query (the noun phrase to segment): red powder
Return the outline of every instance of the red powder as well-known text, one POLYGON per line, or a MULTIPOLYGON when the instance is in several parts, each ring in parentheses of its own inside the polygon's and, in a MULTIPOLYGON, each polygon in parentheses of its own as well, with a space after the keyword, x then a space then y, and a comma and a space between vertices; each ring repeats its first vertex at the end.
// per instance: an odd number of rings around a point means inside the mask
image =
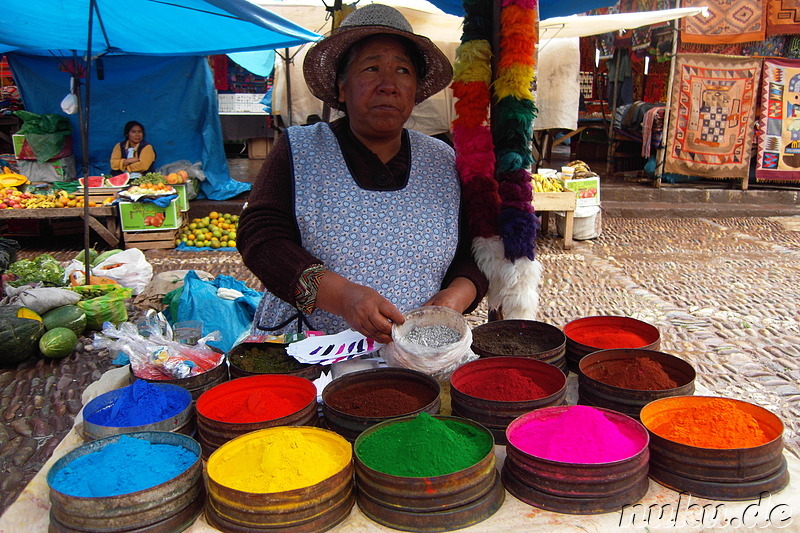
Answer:
POLYGON ((304 407, 264 389, 247 389, 235 394, 229 394, 225 396, 224 401, 209 402, 202 411, 203 415, 213 420, 232 423, 252 423, 263 422, 287 416, 300 410, 304 407))
POLYGON ((579 328, 569 333, 569 337, 577 343, 596 348, 603 349, 611 349, 640 348, 651 344, 651 341, 635 332, 626 330, 613 326, 607 326, 599 325, 590 327, 579 328))
POLYGON ((478 376, 459 385, 459 389, 466 394, 479 398, 497 401, 526 401, 538 399, 548 396, 548 392, 535 383, 534 379, 521 373, 518 369, 512 368, 510 369, 493 369, 481 372, 478 376))
POLYGON ((628 425, 611 419, 603 411, 587 406, 576 405, 565 408, 547 408, 535 412, 539 415, 530 417, 513 429, 508 436, 510 444, 519 450, 534 456, 559 462, 588 464, 612 462, 627 459, 640 452, 645 446, 646 438, 628 425))

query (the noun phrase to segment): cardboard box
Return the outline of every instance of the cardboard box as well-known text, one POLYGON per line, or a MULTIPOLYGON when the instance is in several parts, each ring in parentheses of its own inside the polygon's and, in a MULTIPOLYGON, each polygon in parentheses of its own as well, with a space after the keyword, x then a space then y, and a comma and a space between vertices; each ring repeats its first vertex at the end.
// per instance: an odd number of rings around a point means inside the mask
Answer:
POLYGON ((177 203, 179 211, 184 212, 189 211, 189 202, 187 196, 187 184, 175 184, 171 186, 176 190, 178 194, 177 203))
POLYGON ((121 227, 123 231, 162 231, 179 228, 183 221, 177 206, 177 198, 170 203, 168 207, 162 208, 151 202, 119 202, 119 208, 121 227), (154 226, 150 220, 145 221, 146 218, 157 215, 159 213, 164 213, 164 218, 163 223, 159 226, 154 226))
POLYGON ((593 177, 591 178, 569 179, 564 181, 565 188, 576 193, 576 204, 578 207, 587 206, 593 206, 600 205, 600 177, 593 177))

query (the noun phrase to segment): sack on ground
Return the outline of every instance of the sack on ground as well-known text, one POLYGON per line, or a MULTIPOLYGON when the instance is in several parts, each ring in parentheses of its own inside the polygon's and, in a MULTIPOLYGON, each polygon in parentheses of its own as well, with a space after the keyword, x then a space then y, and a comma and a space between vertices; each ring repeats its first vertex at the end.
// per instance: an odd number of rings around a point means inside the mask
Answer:
POLYGON ((52 287, 26 289, 17 295, 15 302, 41 315, 54 308, 77 303, 80 299, 79 295, 73 291, 67 289, 52 287))
POLYGON ((127 321, 128 315, 125 300, 131 297, 133 292, 131 288, 117 287, 104 295, 88 300, 83 300, 76 303, 86 313, 87 321, 87 329, 96 330, 101 330, 103 323, 107 321, 117 325, 127 321))

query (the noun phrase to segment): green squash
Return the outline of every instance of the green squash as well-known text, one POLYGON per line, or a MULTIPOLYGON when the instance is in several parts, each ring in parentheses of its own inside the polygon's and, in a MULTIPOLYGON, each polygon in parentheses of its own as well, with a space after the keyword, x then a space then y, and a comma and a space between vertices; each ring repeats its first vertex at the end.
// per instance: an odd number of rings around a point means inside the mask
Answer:
POLYGON ((70 329, 78 335, 82 334, 86 328, 87 322, 86 312, 81 308, 75 305, 65 305, 48 311, 42 316, 42 320, 45 326, 48 331, 58 327, 64 327, 70 329))
POLYGON ((0 317, 0 365, 11 365, 21 362, 36 353, 39 341, 45 331, 45 327, 43 323, 36 320, 5 315, 0 317))
POLYGON ((78 340, 78 338, 74 331, 63 327, 56 327, 43 334, 39 340, 39 348, 41 352, 45 357, 54 358, 62 358, 72 354, 75 350, 78 340))

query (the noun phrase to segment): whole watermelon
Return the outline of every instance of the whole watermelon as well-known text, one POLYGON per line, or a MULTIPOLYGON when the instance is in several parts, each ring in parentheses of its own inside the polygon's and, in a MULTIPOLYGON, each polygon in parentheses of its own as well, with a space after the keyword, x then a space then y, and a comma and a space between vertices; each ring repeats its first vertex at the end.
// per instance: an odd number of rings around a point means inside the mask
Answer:
POLYGON ((39 340, 39 348, 41 352, 45 357, 54 358, 62 358, 72 354, 75 350, 78 341, 78 337, 73 330, 63 327, 56 327, 44 333, 39 340))

